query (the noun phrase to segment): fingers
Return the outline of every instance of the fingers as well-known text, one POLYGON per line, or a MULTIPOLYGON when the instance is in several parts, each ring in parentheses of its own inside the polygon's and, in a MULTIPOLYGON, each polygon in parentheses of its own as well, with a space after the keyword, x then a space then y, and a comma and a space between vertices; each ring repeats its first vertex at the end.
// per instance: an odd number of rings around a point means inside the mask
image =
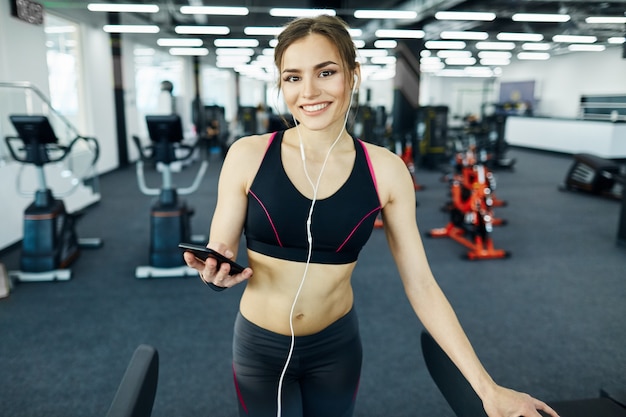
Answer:
MULTIPOLYGON (((229 288, 248 279, 252 276, 252 268, 246 268, 239 274, 230 275, 231 266, 227 262, 223 262, 218 265, 218 261, 214 258, 210 257, 203 261, 190 252, 184 252, 183 257, 187 265, 198 272, 202 281, 208 284, 212 284, 218 287, 229 288)), ((232 260, 234 253, 228 249, 222 244, 210 244, 206 246, 221 253, 228 258, 232 260)))
POLYGON ((544 402, 535 399, 535 409, 538 410, 542 411, 549 415, 553 417, 559 417, 558 413, 544 402))

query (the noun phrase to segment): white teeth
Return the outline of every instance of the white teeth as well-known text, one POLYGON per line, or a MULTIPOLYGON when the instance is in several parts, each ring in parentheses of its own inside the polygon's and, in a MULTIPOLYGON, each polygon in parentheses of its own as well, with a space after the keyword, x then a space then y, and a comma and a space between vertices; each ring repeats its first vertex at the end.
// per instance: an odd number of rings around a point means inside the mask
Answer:
POLYGON ((302 106, 305 111, 309 111, 311 112, 318 111, 328 106, 328 103, 323 103, 325 104, 321 104, 306 106, 302 106))

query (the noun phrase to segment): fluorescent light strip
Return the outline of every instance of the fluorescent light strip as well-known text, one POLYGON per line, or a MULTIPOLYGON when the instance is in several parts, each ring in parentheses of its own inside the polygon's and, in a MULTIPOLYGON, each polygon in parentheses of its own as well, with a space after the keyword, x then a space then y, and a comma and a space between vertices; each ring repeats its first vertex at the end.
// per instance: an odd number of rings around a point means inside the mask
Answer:
POLYGON ((249 14, 249 9, 245 7, 232 7, 210 6, 182 6, 179 11, 183 14, 190 14, 213 15, 225 15, 240 16, 244 16, 249 14))
POLYGON ((375 31, 375 36, 379 38, 399 38, 420 39, 425 36, 425 32, 421 30, 406 30, 394 29, 396 30, 390 29, 380 29, 375 31))
POLYGON ((466 47, 466 43, 462 41, 427 41, 424 46, 428 49, 463 49, 466 47))
POLYGON ((491 50, 511 50, 515 48, 515 43, 511 42, 477 42, 476 44, 476 48, 478 49, 491 50))
POLYGON ((612 37, 607 39, 608 43, 613 44, 622 44, 626 42, 626 38, 624 37, 612 37))
POLYGON ((104 25, 103 30, 108 33, 158 33, 161 29, 155 25, 104 25))
POLYGON ((484 59, 480 59, 480 64, 486 66, 501 66, 510 65, 511 61, 509 59, 501 58, 482 58, 484 59))
POLYGON ((216 48, 215 52, 217 56, 251 56, 255 53, 254 49, 250 48, 216 48))
POLYGON ((481 51, 479 52, 478 53, 478 57, 482 59, 501 59, 510 60, 512 56, 512 53, 507 51, 481 51))
POLYGON ((230 29, 225 26, 176 26, 174 31, 178 34, 192 34, 201 35, 199 34, 208 35, 226 35, 230 33, 230 29))
POLYGON ((585 20, 586 23, 591 24, 626 24, 626 16, 595 16, 593 17, 587 17, 585 20))
POLYGON ((513 21, 532 22, 552 22, 557 23, 561 22, 566 22, 570 20, 570 16, 566 14, 543 14, 521 13, 517 13, 511 17, 513 21))
POLYGON ((524 33, 519 33, 501 32, 496 35, 496 38, 501 41, 525 41, 532 42, 541 41, 545 38, 542 34, 524 33))
POLYGON ((472 56, 472 52, 471 51, 461 50, 442 50, 437 52, 437 57, 442 58, 468 58, 472 56))
POLYGON ((366 42, 362 40, 353 40, 353 42, 356 48, 359 49, 364 48, 366 44, 366 42))
POLYGON ((373 44, 375 48, 386 49, 393 49, 397 47, 397 41, 393 40, 376 40, 373 44))
POLYGON ((378 57, 387 56, 388 54, 387 50, 381 49, 362 49, 358 51, 358 55, 362 57, 370 57, 368 58, 374 57, 378 57))
POLYGON ((355 18, 364 19, 417 19, 417 11, 393 10, 357 10, 353 13, 355 18))
POLYGON ((358 37, 362 36, 362 32, 363 33, 361 29, 349 29, 348 31, 351 37, 358 37))
POLYGON ((383 65, 391 65, 396 63, 397 59, 395 56, 387 56, 383 57, 373 57, 371 58, 371 62, 372 64, 383 65))
POLYGON ((193 56, 205 56, 209 54, 209 50, 206 48, 170 48, 168 52, 172 55, 193 56))
POLYGON ((489 36, 487 32, 458 31, 442 31, 439 38, 444 39, 469 40, 486 40, 489 36))
POLYGON ((517 58, 520 60, 547 60, 550 58, 550 54, 548 53, 532 52, 521 52, 517 54, 517 58))
POLYGON ((284 29, 284 27, 244 27, 244 34, 251 36, 276 36, 280 34, 284 29))
POLYGON ((572 43, 593 43, 597 41, 597 37, 593 36, 588 36, 566 35, 556 35, 551 39, 555 42, 572 43))
POLYGON ((323 15, 336 16, 336 11, 332 9, 319 9, 297 8, 273 8, 269 10, 269 15, 276 17, 313 17, 323 15))
POLYGON ((142 4, 115 4, 95 3, 91 3, 87 5, 87 10, 94 12, 123 12, 134 13, 132 12, 141 13, 156 13, 160 10, 158 5, 142 4))
POLYGON ((162 38, 157 40, 157 45, 167 47, 198 47, 203 45, 202 39, 194 38, 162 38))
POLYGON ((472 57, 453 57, 449 58, 446 58, 445 61, 446 65, 459 65, 470 66, 475 64, 476 63, 476 59, 472 57))
POLYGON ((522 49, 530 51, 545 51, 550 49, 551 47, 552 46, 548 43, 526 43, 522 44, 522 49))
POLYGON ((76 27, 74 26, 54 26, 52 27, 46 27, 44 28, 44 32, 48 34, 72 33, 76 31, 76 27))
POLYGON ((607 48, 603 45, 599 45, 599 44, 594 45, 586 44, 570 44, 568 47, 569 50, 578 52, 581 51, 585 51, 598 52, 603 51, 607 48))
POLYGON ((251 48, 258 47, 259 41, 255 39, 216 39, 213 44, 217 47, 247 47, 251 48))
POLYGON ((465 12, 446 11, 442 11, 435 13, 436 20, 459 20, 482 21, 491 21, 496 18, 496 14, 491 12, 465 12))

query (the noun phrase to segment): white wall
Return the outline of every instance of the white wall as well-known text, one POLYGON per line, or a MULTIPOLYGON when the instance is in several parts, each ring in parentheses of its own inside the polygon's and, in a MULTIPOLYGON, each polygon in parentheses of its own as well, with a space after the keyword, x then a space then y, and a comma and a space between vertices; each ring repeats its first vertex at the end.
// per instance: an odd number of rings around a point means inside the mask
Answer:
POLYGON ((626 59, 622 58, 622 46, 613 46, 602 52, 581 52, 552 57, 547 61, 518 61, 507 67, 503 67, 502 81, 526 81, 533 80, 537 81, 538 102, 534 114, 554 117, 575 118, 579 117, 579 105, 581 96, 588 94, 626 94, 626 59))
MULTIPOLYGON (((555 56, 546 61, 514 61, 511 65, 502 67, 502 75, 495 82, 489 93, 490 101, 496 101, 499 83, 510 81, 535 81, 537 103, 534 114, 551 117, 576 118, 580 115, 579 106, 581 96, 589 94, 626 94, 626 59, 622 58, 621 46, 614 46, 602 52, 581 52, 555 56)), ((421 105, 449 105, 451 114, 466 114, 474 102, 475 112, 480 115, 480 107, 479 92, 472 96, 469 91, 483 89, 486 79, 476 78, 435 77, 424 73, 421 88, 421 105)))

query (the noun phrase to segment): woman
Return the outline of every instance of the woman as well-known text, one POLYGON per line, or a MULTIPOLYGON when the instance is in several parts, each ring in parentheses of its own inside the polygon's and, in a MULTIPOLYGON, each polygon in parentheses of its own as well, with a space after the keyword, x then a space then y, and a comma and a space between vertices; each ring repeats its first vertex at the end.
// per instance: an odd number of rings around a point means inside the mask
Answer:
POLYGON ((361 367, 361 345, 350 279, 360 250, 368 239, 378 212, 382 213, 387 238, 409 300, 420 320, 471 383, 490 417, 539 416, 538 409, 557 416, 546 404, 529 396, 496 385, 479 362, 454 313, 430 271, 415 220, 415 199, 412 180, 403 161, 389 150, 353 139, 345 129, 352 96, 361 78, 354 47, 344 22, 337 18, 324 16, 294 20, 280 33, 274 59, 280 75, 279 86, 296 126, 283 132, 243 138, 233 144, 225 159, 219 180, 217 206, 212 221, 208 246, 235 260, 242 232, 246 235, 249 267, 237 275, 229 275, 230 267, 210 259, 204 262, 185 252, 186 264, 198 270, 205 283, 228 288, 247 280, 235 325, 233 366, 241 416, 352 416, 361 367))

